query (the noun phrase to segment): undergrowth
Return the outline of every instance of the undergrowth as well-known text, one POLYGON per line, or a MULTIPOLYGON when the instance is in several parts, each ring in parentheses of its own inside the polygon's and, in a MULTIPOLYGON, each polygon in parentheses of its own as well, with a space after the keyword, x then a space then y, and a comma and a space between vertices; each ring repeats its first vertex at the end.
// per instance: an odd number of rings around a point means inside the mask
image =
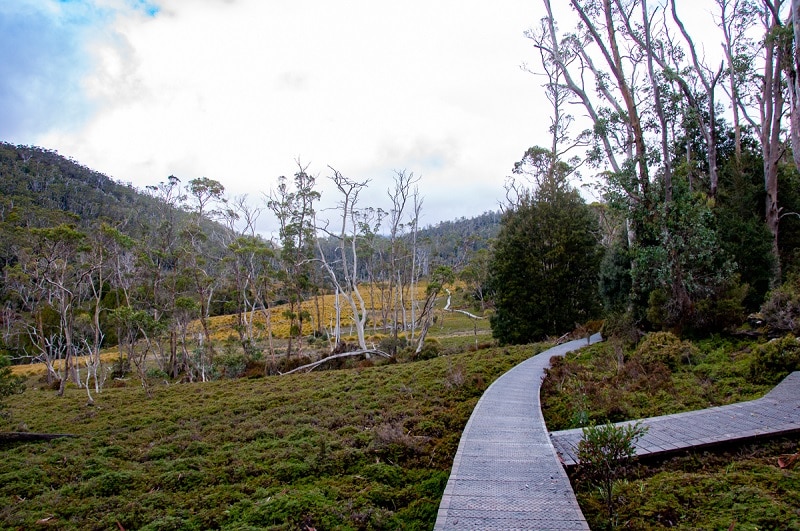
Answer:
POLYGON ((648 335, 636 348, 626 348, 613 340, 599 343, 561 358, 553 358, 542 388, 542 407, 548 429, 555 430, 583 427, 591 423, 615 422, 700 409, 759 398, 773 386, 751 378, 751 369, 758 347, 754 343, 716 337, 695 343, 683 342, 668 332, 648 335))
POLYGON ((431 529, 462 431, 477 400, 491 382, 513 366, 540 351, 536 346, 487 349, 412 363, 254 379, 223 380, 201 384, 155 387, 151 400, 137 387, 110 388, 95 396, 95 406, 87 407, 85 391, 69 387, 63 398, 56 398, 50 390, 32 388, 8 400, 13 419, 1 429, 74 434, 78 437, 3 447, 0 462, 0 528, 113 529, 431 529))

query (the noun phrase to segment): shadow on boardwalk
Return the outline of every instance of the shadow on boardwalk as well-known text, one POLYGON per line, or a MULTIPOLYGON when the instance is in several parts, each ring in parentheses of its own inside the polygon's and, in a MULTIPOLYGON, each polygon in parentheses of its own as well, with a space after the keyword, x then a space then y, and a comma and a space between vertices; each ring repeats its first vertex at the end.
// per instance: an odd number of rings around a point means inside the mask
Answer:
MULTIPOLYGON (((562 355, 586 345, 586 340, 578 340, 546 350, 511 369, 488 388, 476 406, 463 432, 448 482, 440 504, 435 529, 524 530, 589 529, 576 500, 562 463, 569 465, 576 462, 574 448, 581 437, 581 430, 566 430, 549 435, 543 419, 539 399, 541 380, 552 356, 562 355)), ((800 431, 800 372, 793 374, 763 398, 749 402, 643 420, 649 428, 648 434, 637 443, 637 451, 640 455, 676 451, 686 448, 800 431)), ((601 340, 597 334, 590 339, 592 343, 601 340)))

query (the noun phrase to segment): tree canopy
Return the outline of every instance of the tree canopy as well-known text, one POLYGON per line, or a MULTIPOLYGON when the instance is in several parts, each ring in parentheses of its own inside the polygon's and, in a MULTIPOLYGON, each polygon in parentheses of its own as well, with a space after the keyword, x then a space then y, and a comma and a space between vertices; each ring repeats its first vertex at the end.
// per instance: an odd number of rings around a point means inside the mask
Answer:
POLYGON ((555 177, 543 181, 539 187, 522 195, 518 203, 506 212, 495 245, 494 256, 490 266, 491 284, 495 294, 496 311, 491 320, 494 337, 504 344, 528 343, 549 336, 560 335, 594 315, 598 309, 597 283, 601 249, 598 240, 599 229, 596 216, 577 191, 555 177))

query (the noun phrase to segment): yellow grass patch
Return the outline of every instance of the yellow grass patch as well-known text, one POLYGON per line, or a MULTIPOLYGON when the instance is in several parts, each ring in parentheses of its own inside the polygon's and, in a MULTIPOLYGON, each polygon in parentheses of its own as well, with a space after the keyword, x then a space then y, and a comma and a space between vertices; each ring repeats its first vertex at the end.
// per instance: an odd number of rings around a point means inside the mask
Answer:
MULTIPOLYGON (((336 323, 335 294, 327 294, 302 302, 302 309, 311 316, 310 321, 305 321, 303 333, 307 334, 318 329, 329 329, 336 323)), ((236 331, 237 315, 225 315, 208 318, 208 325, 211 338, 216 341, 222 341, 232 337, 237 337, 236 331)), ((381 294, 378 288, 360 287, 361 293, 370 316, 370 322, 376 321, 381 325, 383 307, 381 294)), ((289 308, 288 304, 271 308, 271 326, 273 337, 280 338, 288 338, 290 330, 290 321, 284 314, 289 308)), ((340 297, 339 303, 341 308, 341 327, 350 327, 353 323, 353 315, 349 305, 344 297, 340 297)), ((256 312, 253 321, 254 327, 261 330, 266 337, 267 331, 267 325, 265 316, 263 312, 256 312)), ((424 299, 427 284, 415 285, 415 298, 420 307, 424 299)), ((189 331, 193 334, 201 333, 201 326, 199 321, 195 321, 190 326, 189 331)), ((409 298, 403 302, 408 310, 411 306, 410 295, 405 296, 409 298)))

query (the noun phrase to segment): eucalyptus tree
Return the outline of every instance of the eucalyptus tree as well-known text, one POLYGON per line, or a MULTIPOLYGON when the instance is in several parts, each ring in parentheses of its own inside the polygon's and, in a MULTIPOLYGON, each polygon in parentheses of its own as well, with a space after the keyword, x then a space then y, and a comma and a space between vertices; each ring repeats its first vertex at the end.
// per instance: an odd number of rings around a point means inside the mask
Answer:
POLYGON ((360 286, 361 264, 359 257, 359 243, 367 234, 376 232, 380 222, 373 217, 376 210, 370 208, 362 209, 359 204, 359 195, 367 187, 369 180, 358 181, 351 179, 331 167, 333 173, 330 178, 339 193, 339 200, 337 208, 337 219, 322 221, 320 229, 336 242, 336 260, 339 264, 334 264, 319 247, 319 259, 338 295, 343 298, 349 306, 356 331, 359 349, 365 352, 370 350, 366 344, 365 329, 369 314, 360 286))
POLYGON ((315 188, 315 177, 307 172, 308 166, 296 161, 297 169, 292 182, 284 176, 279 177, 277 189, 272 191, 267 197, 267 206, 278 221, 279 259, 282 271, 283 292, 289 305, 287 315, 290 321, 290 330, 287 355, 291 357, 294 337, 302 338, 303 326, 308 317, 308 312, 301 307, 306 295, 311 291, 313 278, 312 263, 314 258, 316 237, 315 220, 315 203, 320 199, 320 194, 315 188))
MULTIPOLYGON (((133 292, 123 288, 124 304, 133 310, 147 308, 155 321, 174 319, 177 299, 182 295, 184 281, 179 269, 180 237, 184 221, 182 206, 187 198, 186 192, 178 177, 171 175, 166 180, 156 185, 147 186, 146 190, 155 200, 157 207, 152 218, 144 220, 143 239, 134 247, 136 254, 136 269, 138 276, 133 292)), ((169 345, 169 353, 166 372, 176 379, 182 371, 189 371, 189 361, 186 355, 180 355, 178 351, 179 335, 175 326, 168 326, 166 332, 169 345)), ((122 287, 127 285, 118 277, 118 286, 122 287)))
MULTIPOLYGON (((605 170, 605 200, 626 213, 627 248, 622 251, 630 258, 630 269, 622 274, 631 276, 635 306, 650 307, 656 297, 671 322, 691 320, 700 299, 720 296, 735 273, 731 259, 722 252, 716 224, 716 201, 719 189, 719 135, 724 126, 719 117, 718 93, 729 75, 737 116, 743 116, 755 130, 761 130, 767 203, 767 223, 773 231, 777 257, 777 164, 784 150, 780 135, 783 101, 780 54, 784 54, 779 30, 782 0, 764 2, 760 7, 744 0, 719 0, 728 65, 707 60, 696 37, 688 32, 676 1, 648 4, 647 0, 569 0, 579 22, 575 31, 559 36, 549 0, 542 0, 548 12, 539 31, 529 33, 540 53, 544 72, 558 71, 557 87, 566 89, 586 110, 592 126, 590 135, 596 144, 586 156, 605 170), (763 57, 758 61, 743 61, 749 52, 745 35, 753 31, 747 22, 733 23, 736 13, 747 15, 746 22, 755 20, 751 13, 760 13, 765 30, 763 57), (763 64, 763 75, 744 75, 742 64, 763 64), (718 256, 720 261, 684 260, 685 255, 700 257, 718 256), (761 121, 752 118, 752 109, 760 109, 761 121), (708 267, 717 268, 718 274, 708 274, 708 267), (696 161, 697 150, 705 157, 696 161)), ((741 134, 736 132, 737 158, 741 153, 741 134)))
POLYGON ((419 215, 417 185, 421 179, 410 172, 395 170, 393 187, 386 191, 391 204, 389 211, 389 254, 388 267, 385 277, 388 281, 388 296, 384 307, 392 313, 393 354, 395 354, 400 324, 405 331, 407 320, 406 300, 412 305, 416 304, 413 297, 415 242, 415 236, 419 215), (407 244, 405 236, 407 230, 411 230, 411 246, 407 244))
POLYGON ((23 308, 33 317, 33 322, 25 325, 31 341, 46 364, 50 375, 55 376, 54 360, 63 360, 60 377, 59 396, 63 395, 67 379, 81 386, 76 363, 76 353, 79 347, 75 327, 75 315, 83 301, 85 278, 90 274, 79 255, 86 250, 84 244, 86 236, 74 227, 62 224, 55 227, 29 229, 30 242, 18 253, 19 261, 9 271, 11 288, 19 299, 23 308), (56 319, 47 319, 48 314, 56 319))
MULTIPOLYGON (((262 208, 250 206, 246 195, 234 198, 225 211, 225 216, 229 237, 227 244, 228 255, 225 260, 228 265, 229 280, 233 283, 235 300, 233 309, 236 316, 236 328, 244 353, 251 357, 257 348, 257 338, 256 315, 260 312, 270 312, 270 294, 264 291, 268 284, 267 279, 274 275, 272 260, 275 256, 272 247, 256 233, 256 224, 262 212, 262 208)), ((267 315, 265 321, 271 325, 271 315, 267 315)))
POLYGON ((213 365, 214 347, 208 326, 211 302, 219 280, 218 270, 219 256, 208 255, 213 246, 208 244, 211 236, 207 233, 213 225, 206 223, 220 215, 220 211, 214 208, 222 205, 228 201, 224 196, 224 186, 215 180, 205 177, 189 180, 188 193, 194 204, 190 223, 185 226, 181 234, 184 245, 180 254, 184 272, 189 278, 197 296, 200 309, 199 317, 205 341, 203 350, 207 350, 209 357, 209 363, 213 365))

